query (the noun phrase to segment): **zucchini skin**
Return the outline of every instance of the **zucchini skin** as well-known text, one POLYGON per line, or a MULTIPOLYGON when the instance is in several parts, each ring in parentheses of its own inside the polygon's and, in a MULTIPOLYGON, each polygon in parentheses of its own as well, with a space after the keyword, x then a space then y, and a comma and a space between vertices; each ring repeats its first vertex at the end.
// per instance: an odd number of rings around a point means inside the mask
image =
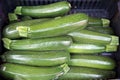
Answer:
POLYGON ((115 61, 109 57, 104 56, 100 56, 96 55, 98 56, 94 55, 71 55, 71 59, 68 64, 71 66, 77 66, 86 67, 99 69, 110 70, 114 69, 116 65, 115 61))
MULTIPOLYGON (((72 37, 74 42, 77 43, 83 43, 90 44, 103 45, 107 45, 111 44, 112 39, 112 35, 104 34, 100 33, 87 30, 79 30, 81 31, 77 31, 69 33, 68 35, 72 37)), ((117 43, 119 42, 115 42, 117 43)), ((116 44, 116 45, 117 45, 118 44, 116 44)))
POLYGON ((88 30, 101 33, 105 34, 109 34, 113 35, 114 33, 114 32, 111 27, 86 27, 86 30, 88 30))
POLYGON ((81 44, 83 43, 79 44, 77 43, 73 43, 69 46, 68 51, 72 54, 96 54, 104 52, 113 52, 117 51, 118 47, 117 45, 113 46, 114 45, 106 45, 106 46, 91 44, 81 44))
POLYGON ((70 66, 70 71, 66 74, 60 77, 58 80, 102 80, 100 79, 104 80, 111 79, 111 78, 115 78, 116 73, 114 71, 110 71, 97 69, 84 67, 74 67, 70 66))
POLYGON ((106 47, 104 46, 97 45, 91 44, 78 44, 75 43, 71 44, 71 45, 68 49, 68 51, 72 54, 95 54, 99 53, 104 52, 106 51, 106 47))
POLYGON ((35 66, 55 66, 60 65, 65 63, 69 63, 68 62, 70 59, 70 55, 68 51, 51 51, 37 52, 33 51, 35 52, 31 51, 8 51, 4 53, 1 57, 2 57, 2 61, 5 62, 12 63, 21 64, 35 66))
POLYGON ((34 6, 21 6, 17 7, 20 8, 20 11, 17 12, 17 8, 16 7, 15 13, 17 14, 21 13, 19 14, 22 15, 33 17, 37 17, 41 18, 39 17, 43 18, 46 17, 44 18, 48 17, 52 17, 61 16, 69 12, 71 8, 71 6, 69 2, 65 1, 60 1, 62 2, 58 2, 46 5, 34 6))
POLYGON ((77 13, 79 14, 73 14, 58 18, 44 22, 39 24, 33 25, 32 24, 29 28, 28 26, 26 32, 25 30, 21 30, 21 27, 18 28, 19 33, 21 33, 22 35, 21 36, 21 37, 36 38, 40 38, 51 37, 65 35, 69 33, 70 32, 72 32, 77 29, 81 30, 85 28, 87 25, 88 20, 88 16, 87 15, 82 13, 77 13), (22 33, 24 33, 23 35, 22 33))
POLYGON ((101 18, 89 17, 88 23, 88 27, 99 26, 103 26, 102 23, 101 18))
POLYGON ((26 39, 16 40, 12 40, 5 38, 3 38, 4 46, 6 48, 10 50, 20 50, 27 51, 25 50, 30 51, 43 51, 58 50, 67 50, 70 45, 71 45, 72 41, 71 37, 67 36, 62 36, 58 37, 53 37, 49 38, 37 39, 26 39))
POLYGON ((5 37, 11 39, 15 39, 20 38, 19 32, 18 32, 17 28, 22 26, 23 27, 29 27, 29 26, 34 24, 43 22, 44 21, 49 20, 49 18, 47 19, 48 18, 45 19, 41 19, 29 20, 18 22, 7 25, 3 30, 3 37, 5 37))
POLYGON ((4 64, 2 64, 0 68, 0 73, 6 78, 10 80, 10 79, 17 80, 53 80, 57 78, 65 73, 63 68, 68 67, 66 66, 62 67, 62 66, 46 67, 37 67, 29 66, 16 64, 6 63, 4 64))
POLYGON ((110 20, 108 19, 102 18, 90 17, 89 18, 88 23, 88 27, 97 27, 95 26, 100 27, 108 27, 110 24, 110 20))

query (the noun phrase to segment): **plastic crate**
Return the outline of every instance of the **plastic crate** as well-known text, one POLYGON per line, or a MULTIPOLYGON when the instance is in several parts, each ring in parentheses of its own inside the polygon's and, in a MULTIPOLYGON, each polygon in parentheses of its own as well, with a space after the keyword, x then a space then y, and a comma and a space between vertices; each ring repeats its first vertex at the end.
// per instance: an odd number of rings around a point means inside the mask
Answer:
MULTIPOLYGON (((120 18, 119 7, 118 5, 120 4, 118 0, 66 0, 71 3, 72 7, 71 12, 70 10, 69 14, 82 12, 94 17, 107 18, 111 20, 111 26, 114 30, 116 34, 116 35, 120 37, 120 18)), ((12 11, 16 8, 15 7, 20 5, 25 6, 41 5, 57 2, 60 1, 66 1, 64 0, 1 0, 0 3, 0 10, 2 9, 3 14, 1 15, 5 17, 0 17, 0 33, 1 31, 2 33, 2 29, 3 25, 6 25, 3 23, 6 23, 6 19, 8 11, 9 12, 14 12, 12 11)), ((120 48, 119 46, 118 52, 108 55, 105 54, 107 53, 103 53, 103 55, 107 56, 111 56, 115 59, 117 63, 120 62, 120 48)), ((120 78, 120 68, 116 67, 117 77, 115 78, 120 78)), ((1 50, 2 52, 3 47, 0 39, 0 52, 1 50)), ((0 38, 1 38, 1 33, 0 34, 0 38)), ((1 10, 0 12, 1 14, 1 10)))

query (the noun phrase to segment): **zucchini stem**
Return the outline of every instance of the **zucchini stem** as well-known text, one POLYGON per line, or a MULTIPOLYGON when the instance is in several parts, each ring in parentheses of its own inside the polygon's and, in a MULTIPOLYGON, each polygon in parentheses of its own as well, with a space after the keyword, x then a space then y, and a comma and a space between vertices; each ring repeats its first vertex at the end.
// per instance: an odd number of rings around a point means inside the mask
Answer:
POLYGON ((119 37, 115 36, 111 36, 111 40, 110 45, 114 45, 112 46, 116 45, 119 45, 119 37))
POLYGON ((115 45, 106 45, 106 52, 113 52, 117 51, 117 46, 115 45))
POLYGON ((10 45, 12 41, 11 40, 7 38, 3 38, 2 41, 3 39, 4 46, 5 48, 10 49, 10 45))
POLYGON ((16 28, 18 30, 19 34, 19 36, 23 37, 27 37, 28 27, 24 26, 20 26, 16 28))
POLYGON ((110 20, 102 18, 101 20, 102 20, 103 27, 109 27, 110 21, 110 20))
POLYGON ((64 72, 65 75, 70 69, 68 65, 69 64, 64 64, 60 66, 63 68, 64 72))
POLYGON ((14 12, 15 14, 22 15, 21 11, 22 7, 23 6, 20 6, 16 7, 16 8, 14 12))

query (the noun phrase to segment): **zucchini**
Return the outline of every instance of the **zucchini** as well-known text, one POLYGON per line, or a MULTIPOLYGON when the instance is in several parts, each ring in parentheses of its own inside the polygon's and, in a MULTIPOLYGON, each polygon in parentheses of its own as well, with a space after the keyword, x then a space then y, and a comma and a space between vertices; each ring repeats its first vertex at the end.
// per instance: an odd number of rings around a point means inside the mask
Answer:
POLYGON ((22 26, 17 28, 18 31, 20 36, 22 37, 35 38, 41 38, 50 37, 64 35, 68 34, 69 32, 73 32, 74 30, 79 29, 79 30, 84 29, 87 25, 88 17, 87 15, 82 13, 77 13, 79 14, 73 14, 62 17, 56 18, 48 21, 42 22, 44 23, 39 23, 35 25, 31 25, 30 27, 22 27, 22 26))
POLYGON ((68 62, 70 59, 70 55, 68 51, 51 51, 37 52, 33 51, 35 52, 31 51, 8 51, 4 53, 1 57, 2 57, 2 61, 4 62, 13 63, 22 64, 34 66, 55 66, 60 65, 65 63, 69 63, 68 62))
POLYGON ((16 14, 28 16, 33 17, 46 17, 44 18, 48 17, 52 17, 61 16, 69 12, 71 7, 70 3, 66 1, 60 1, 62 2, 58 2, 50 4, 37 6, 17 6, 15 10, 15 12, 16 14))
POLYGON ((77 66, 86 67, 95 68, 99 69, 110 70, 114 69, 116 65, 114 60, 109 57, 105 56, 91 55, 71 55, 71 59, 68 64, 68 65, 73 66, 77 66))
POLYGON ((18 32, 17 28, 21 26, 24 27, 29 26, 33 24, 40 23, 44 21, 48 20, 50 19, 37 19, 33 20, 30 20, 18 22, 7 25, 3 30, 3 36, 7 38, 13 39, 20 38, 19 32, 18 32))
POLYGON ((103 18, 101 18, 89 17, 88 23, 88 27, 93 27, 97 26, 102 27, 108 27, 110 24, 110 20, 103 18))
POLYGON ((66 74, 60 77, 58 80, 107 80, 113 78, 115 78, 116 73, 113 71, 103 70, 91 68, 81 67, 70 67, 70 71, 66 74))
POLYGON ((86 30, 88 30, 101 33, 106 34, 114 34, 114 33, 111 27, 86 27, 86 30))
POLYGON ((12 79, 13 80, 52 80, 56 79, 60 76, 66 73, 67 71, 68 73, 69 67, 65 64, 60 66, 48 67, 37 67, 22 65, 17 64, 5 63, 6 64, 2 64, 0 68, 0 71, 1 75, 2 75, 6 78, 10 80, 12 79))
POLYGON ((107 34, 104 34, 100 33, 87 30, 78 30, 80 31, 75 31, 68 34, 68 35, 72 37, 74 42, 77 43, 93 44, 100 45, 119 45, 119 40, 118 36, 111 35, 107 34))
POLYGON ((15 40, 11 40, 7 38, 3 38, 4 46, 6 49, 13 50, 21 50, 36 51, 42 51, 57 50, 67 50, 70 45, 71 45, 72 41, 71 37, 67 36, 63 36, 59 37, 53 37, 49 38, 37 39, 29 39, 15 40))
POLYGON ((68 49, 69 52, 73 54, 95 54, 105 52, 113 52, 117 51, 117 46, 113 46, 109 45, 104 46, 91 44, 78 44, 75 43, 71 44, 71 45, 68 49))

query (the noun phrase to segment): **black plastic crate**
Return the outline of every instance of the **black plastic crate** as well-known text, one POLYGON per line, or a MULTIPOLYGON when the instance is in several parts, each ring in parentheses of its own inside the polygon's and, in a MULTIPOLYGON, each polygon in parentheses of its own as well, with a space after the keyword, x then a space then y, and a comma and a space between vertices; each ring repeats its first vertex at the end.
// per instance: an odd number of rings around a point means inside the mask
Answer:
MULTIPOLYGON (((69 14, 82 12, 94 17, 107 18, 111 20, 111 27, 115 30, 113 31, 117 34, 116 35, 120 37, 120 20, 119 5, 119 0, 66 0, 71 3, 72 7, 71 12, 70 10, 69 14)), ((41 5, 48 4, 60 1, 66 1, 64 0, 1 0, 0 3, 0 10, 3 10, 1 11, 0 12, 0 16, 2 15, 2 17, 0 17, 0 37, 1 39, 2 33, 1 35, 2 29, 2 28, 5 24, 7 21, 7 16, 8 12, 14 12, 12 11, 16 8, 15 7, 20 5, 22 6, 26 6, 41 5)), ((116 60, 117 64, 119 63, 120 65, 120 48, 119 46, 118 52, 112 53, 114 54, 106 55, 106 53, 103 53, 103 55, 112 57, 113 58, 116 60)), ((120 78, 120 67, 117 66, 116 70, 117 74, 117 77, 115 78, 120 78)), ((1 52, 3 48, 1 40, 0 41, 0 50, 1 52)))

